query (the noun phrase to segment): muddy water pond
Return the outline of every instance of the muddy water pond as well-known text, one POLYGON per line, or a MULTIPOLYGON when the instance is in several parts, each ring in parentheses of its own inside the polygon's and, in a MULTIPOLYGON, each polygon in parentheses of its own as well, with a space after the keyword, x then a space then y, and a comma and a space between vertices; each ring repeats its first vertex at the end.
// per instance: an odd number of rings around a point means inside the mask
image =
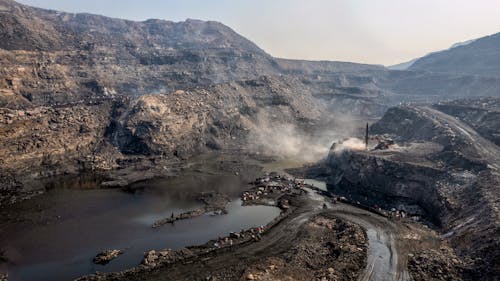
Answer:
POLYGON ((117 189, 100 189, 91 181, 76 185, 67 184, 55 184, 44 194, 11 207, 7 210, 0 210, 0 252, 8 258, 8 263, 0 263, 0 272, 8 272, 10 281, 23 280, 69 280, 98 271, 103 272, 119 271, 139 264, 145 252, 152 249, 179 248, 184 246, 202 244, 211 239, 242 229, 266 224, 279 215, 279 209, 265 206, 242 206, 238 196, 247 186, 247 182, 237 175, 211 175, 193 173, 173 178, 152 180, 135 185, 133 191, 125 191, 117 189), (151 227, 153 221, 202 206, 196 196, 202 191, 216 191, 227 194, 232 200, 227 207, 228 214, 217 216, 207 215, 166 225, 157 229, 151 227), (98 252, 108 249, 122 249, 126 252, 105 266, 92 264, 92 259, 98 252))

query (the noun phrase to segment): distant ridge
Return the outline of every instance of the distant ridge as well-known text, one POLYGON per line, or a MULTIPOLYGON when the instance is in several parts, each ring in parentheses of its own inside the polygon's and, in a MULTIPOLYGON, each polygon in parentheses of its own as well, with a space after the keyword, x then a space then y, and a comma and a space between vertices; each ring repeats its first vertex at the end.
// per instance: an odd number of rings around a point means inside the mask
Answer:
POLYGON ((432 53, 416 60, 408 69, 411 70, 422 70, 432 72, 450 73, 459 74, 474 75, 494 77, 500 77, 500 33, 455 44, 450 49, 438 52, 432 53))

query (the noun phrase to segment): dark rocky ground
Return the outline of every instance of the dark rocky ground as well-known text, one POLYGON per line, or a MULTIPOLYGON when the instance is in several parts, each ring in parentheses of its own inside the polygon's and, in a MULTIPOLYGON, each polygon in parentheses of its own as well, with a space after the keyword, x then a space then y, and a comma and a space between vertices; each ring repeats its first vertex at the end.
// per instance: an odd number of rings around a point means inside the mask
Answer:
POLYGON ((492 139, 490 119, 477 118, 479 104, 484 116, 495 113, 497 100, 487 99, 473 104, 468 101, 456 101, 448 105, 439 104, 434 107, 422 106, 406 106, 390 109, 382 119, 371 127, 372 132, 385 135, 374 136, 367 152, 362 144, 361 148, 340 150, 338 144, 336 150, 331 152, 325 163, 326 170, 320 168, 310 169, 316 175, 326 177, 330 189, 369 206, 377 205, 389 210, 404 210, 407 215, 427 220, 430 225, 441 232, 443 240, 448 242, 457 256, 458 262, 451 262, 449 258, 436 264, 436 268, 432 267, 433 262, 424 262, 428 257, 431 261, 440 257, 449 256, 447 251, 424 252, 410 261, 417 275, 425 279, 432 277, 421 272, 427 269, 433 272, 435 280, 439 280, 437 270, 443 271, 442 267, 451 266, 450 276, 472 280, 494 280, 498 276, 499 238, 498 188, 500 181, 499 170, 500 148, 488 139, 492 139), (390 137, 396 142, 383 149, 373 149, 381 140, 390 137), (447 110, 455 109, 456 118, 440 111, 443 107, 447 110), (477 131, 473 128, 484 128, 477 131))
POLYGON ((475 277, 470 276, 470 267, 468 266, 456 256, 452 249, 444 247, 440 249, 434 249, 424 250, 413 254, 409 257, 408 268, 411 276, 413 280, 465 280, 463 279, 475 280, 475 277))

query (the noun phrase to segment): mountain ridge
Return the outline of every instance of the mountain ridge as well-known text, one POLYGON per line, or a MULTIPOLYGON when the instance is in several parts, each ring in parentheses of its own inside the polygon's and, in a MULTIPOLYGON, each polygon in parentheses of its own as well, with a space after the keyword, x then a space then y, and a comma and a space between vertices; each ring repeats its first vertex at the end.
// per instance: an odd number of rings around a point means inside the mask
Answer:
POLYGON ((422 70, 432 72, 436 72, 460 74, 485 76, 496 77, 500 77, 500 47, 500 33, 496 33, 491 35, 459 43, 454 44, 450 49, 432 53, 416 60, 408 69, 411 70, 422 70))

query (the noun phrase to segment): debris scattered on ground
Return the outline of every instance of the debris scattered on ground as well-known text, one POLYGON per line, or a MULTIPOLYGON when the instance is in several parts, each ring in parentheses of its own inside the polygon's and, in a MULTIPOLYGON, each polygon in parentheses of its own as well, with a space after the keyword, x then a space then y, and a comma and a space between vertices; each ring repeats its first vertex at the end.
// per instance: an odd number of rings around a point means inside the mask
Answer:
POLYGON ((175 262, 194 256, 194 253, 188 249, 183 248, 176 250, 166 249, 158 251, 152 250, 147 252, 142 262, 142 265, 153 268, 163 264, 166 264, 175 262))
POLYGON ((438 250, 425 250, 415 253, 410 254, 408 258, 408 269, 413 280, 454 280, 462 280, 467 279, 464 275, 468 273, 462 261, 455 255, 451 249, 443 247, 438 250))
POLYGON ((286 199, 282 200, 282 196, 286 194, 293 194, 298 195, 305 191, 301 190, 304 185, 302 180, 293 179, 275 174, 271 174, 255 180, 254 187, 242 194, 241 197, 244 205, 270 205, 277 206, 283 210, 289 209, 289 204, 286 199))
POLYGON ((366 251, 366 237, 361 227, 338 219, 322 216, 318 216, 307 223, 300 233, 299 238, 288 251, 279 256, 270 257, 247 267, 239 280, 245 280, 357 280, 358 274, 365 264, 366 251))
POLYGON ((377 135, 373 137, 377 142, 377 143, 373 149, 374 150, 386 150, 388 149, 395 144, 394 140, 391 138, 385 135, 377 135))

